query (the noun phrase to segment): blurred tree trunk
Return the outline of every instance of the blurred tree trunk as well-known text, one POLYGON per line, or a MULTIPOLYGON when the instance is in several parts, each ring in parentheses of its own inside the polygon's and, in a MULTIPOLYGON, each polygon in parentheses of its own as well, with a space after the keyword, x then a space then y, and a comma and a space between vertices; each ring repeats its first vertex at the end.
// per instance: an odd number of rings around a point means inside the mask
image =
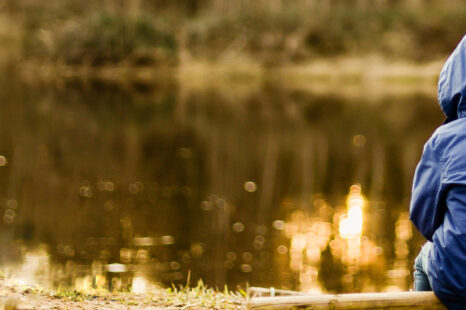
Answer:
POLYGON ((269 138, 267 140, 265 148, 266 149, 264 159, 263 171, 261 183, 259 207, 258 217, 257 222, 263 224, 265 220, 270 213, 270 209, 272 206, 274 190, 278 160, 278 151, 279 147, 277 142, 273 135, 269 134, 269 138))

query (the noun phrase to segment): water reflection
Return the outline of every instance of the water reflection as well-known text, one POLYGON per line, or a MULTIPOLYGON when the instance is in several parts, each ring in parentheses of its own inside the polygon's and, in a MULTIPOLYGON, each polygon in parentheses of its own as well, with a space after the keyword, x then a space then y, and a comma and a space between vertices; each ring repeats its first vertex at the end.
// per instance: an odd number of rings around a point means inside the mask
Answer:
MULTIPOLYGON (((269 229, 266 225, 258 225, 253 233, 253 251, 227 251, 223 259, 223 268, 231 273, 235 268, 243 275, 254 275, 254 268, 260 258, 255 255, 264 256, 270 261, 271 256, 276 256, 276 264, 280 269, 280 277, 287 280, 283 286, 313 293, 319 293, 331 291, 397 291, 409 289, 411 260, 409 244, 413 236, 412 228, 407 212, 400 212, 395 223, 394 259, 391 263, 384 250, 367 228, 367 223, 375 219, 365 209, 371 205, 363 195, 361 185, 355 184, 350 187, 344 206, 331 207, 321 195, 312 201, 315 213, 300 209, 291 212, 286 220, 274 220, 270 226, 277 234, 268 235, 269 229), (264 255, 267 244, 274 244, 273 255, 264 255), (297 281, 293 286, 290 281, 294 276, 297 281), (283 266, 283 261, 289 261, 288 266, 283 266), (381 271, 386 270, 385 275, 381 271)), ((200 243, 191 245, 190 251, 185 251, 178 261, 158 261, 153 258, 155 251, 161 250, 157 247, 175 245, 174 236, 166 235, 158 238, 148 237, 133 237, 131 247, 124 247, 119 250, 119 262, 109 263, 112 254, 106 250, 101 250, 97 259, 82 251, 79 256, 93 259, 92 264, 79 264, 76 260, 76 251, 71 245, 57 244, 57 251, 60 255, 70 257, 63 264, 52 261, 48 245, 40 245, 36 251, 30 251, 22 244, 18 244, 22 253, 22 263, 14 266, 6 267, 11 276, 22 284, 65 286, 87 291, 95 289, 103 289, 144 293, 148 287, 163 279, 174 282, 184 280, 186 276, 182 271, 184 266, 190 266, 192 258, 204 256, 204 245, 200 243), (155 277, 148 277, 155 271, 160 273, 155 277)), ((246 227, 242 222, 236 222, 231 226, 234 233, 242 233, 246 227)), ((87 242, 95 245, 99 242, 106 244, 116 244, 112 238, 97 240, 91 238, 87 242)), ((245 245, 239 245, 240 249, 249 248, 245 245)))
POLYGON ((142 291, 152 284, 185 283, 190 270, 192 282, 202 277, 208 284, 217 286, 242 284, 314 291, 376 291, 408 288, 410 263, 421 239, 411 231, 406 212, 413 170, 425 140, 440 120, 434 98, 417 95, 356 100, 333 94, 323 95, 266 84, 262 88, 232 93, 227 89, 191 89, 184 85, 171 84, 141 93, 100 85, 33 86, 10 81, 11 85, 0 92, 0 203, 3 223, 0 229, 1 261, 10 274, 25 274, 35 257, 44 265, 45 280, 53 285, 142 291))
POLYGON ((339 232, 341 237, 345 239, 360 239, 363 227, 363 208, 365 205, 365 198, 361 193, 361 189, 360 185, 352 185, 346 202, 347 208, 347 212, 340 216, 339 223, 339 232))
POLYGON ((7 164, 7 160, 5 156, 1 155, 0 156, 0 166, 5 166, 7 164))

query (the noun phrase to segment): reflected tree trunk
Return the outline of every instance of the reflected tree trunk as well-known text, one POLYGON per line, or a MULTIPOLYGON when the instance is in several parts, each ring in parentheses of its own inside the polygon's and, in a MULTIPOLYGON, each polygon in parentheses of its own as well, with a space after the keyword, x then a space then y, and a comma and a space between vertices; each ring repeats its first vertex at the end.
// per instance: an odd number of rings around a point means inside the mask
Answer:
POLYGON ((370 188, 370 196, 372 200, 377 200, 381 199, 383 193, 385 173, 385 150, 383 146, 380 142, 374 142, 374 145, 372 155, 372 163, 371 170, 372 172, 370 188))
POLYGON ((313 167, 314 157, 312 146, 313 144, 312 137, 308 137, 303 139, 304 142, 302 146, 301 155, 301 159, 302 163, 301 168, 301 181, 302 179, 301 188, 301 200, 306 206, 310 204, 310 195, 312 192, 313 180, 314 176, 313 171, 314 171, 313 167))
POLYGON ((263 168, 263 172, 260 185, 261 185, 260 193, 259 208, 257 215, 257 222, 263 224, 266 220, 268 215, 270 215, 270 210, 272 206, 276 176, 276 173, 278 161, 278 143, 273 135, 269 134, 267 140, 265 150, 265 155, 263 168))

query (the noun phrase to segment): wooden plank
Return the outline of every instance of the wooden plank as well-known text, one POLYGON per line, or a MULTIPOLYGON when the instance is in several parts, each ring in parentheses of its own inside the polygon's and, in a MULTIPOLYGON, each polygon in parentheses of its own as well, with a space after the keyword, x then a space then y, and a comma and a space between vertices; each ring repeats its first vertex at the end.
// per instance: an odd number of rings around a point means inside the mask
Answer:
POLYGON ((407 309, 447 309, 438 299, 433 292, 390 292, 388 293, 359 293, 351 294, 329 295, 290 296, 266 297, 257 297, 249 300, 248 305, 249 309, 264 308, 271 308, 275 309, 282 308, 289 308, 295 306, 309 307, 312 309, 398 309, 402 308, 407 309))

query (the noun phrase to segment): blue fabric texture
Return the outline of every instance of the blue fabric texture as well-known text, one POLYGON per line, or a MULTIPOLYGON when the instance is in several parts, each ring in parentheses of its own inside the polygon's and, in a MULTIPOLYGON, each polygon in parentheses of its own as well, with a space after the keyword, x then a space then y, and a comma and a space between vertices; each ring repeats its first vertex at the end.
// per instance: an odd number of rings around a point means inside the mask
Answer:
POLYGON ((428 262, 428 276, 434 292, 449 309, 466 309, 466 35, 446 62, 440 74, 439 81, 438 97, 440 106, 447 117, 447 122, 438 128, 424 146, 423 154, 415 172, 410 207, 410 217, 414 224, 427 240, 432 241, 428 262))
POLYGON ((430 281, 428 277, 428 266, 429 256, 430 250, 433 244, 429 241, 425 243, 415 261, 414 266, 414 291, 432 291, 432 287, 430 281))

